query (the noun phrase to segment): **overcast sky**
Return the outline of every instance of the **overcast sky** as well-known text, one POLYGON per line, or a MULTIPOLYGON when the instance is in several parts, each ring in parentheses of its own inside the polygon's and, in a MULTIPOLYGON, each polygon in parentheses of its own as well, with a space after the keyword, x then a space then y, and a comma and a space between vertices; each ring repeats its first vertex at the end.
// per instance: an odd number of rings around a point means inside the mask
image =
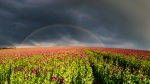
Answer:
POLYGON ((146 0, 88 0, 0 0, 0 46, 86 46, 109 47, 131 48, 136 49, 143 49, 150 50, 150 30, 149 25, 150 27, 150 6, 149 8, 150 1, 146 0))

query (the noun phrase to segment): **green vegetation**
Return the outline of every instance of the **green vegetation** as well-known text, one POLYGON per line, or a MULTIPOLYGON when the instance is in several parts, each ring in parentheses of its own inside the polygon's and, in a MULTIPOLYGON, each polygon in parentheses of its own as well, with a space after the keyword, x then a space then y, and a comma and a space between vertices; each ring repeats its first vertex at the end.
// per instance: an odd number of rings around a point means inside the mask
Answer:
POLYGON ((89 56, 90 62, 93 66, 92 67, 95 79, 97 81, 101 84, 150 84, 150 62, 148 61, 140 60, 134 57, 124 57, 120 55, 114 54, 109 54, 97 52, 93 51, 85 50, 86 54, 89 56))
POLYGON ((1 56, 0 59, 0 84, 150 84, 150 62, 148 61, 138 59, 134 57, 126 57, 121 55, 115 54, 109 54, 98 52, 92 50, 86 49, 85 48, 83 53, 80 49, 78 50, 77 48, 76 50, 72 49, 73 50, 59 50, 55 51, 45 52, 38 54, 27 54, 29 53, 12 56, 1 56))
POLYGON ((92 71, 92 67, 90 67, 89 61, 88 57, 77 54, 73 55, 74 54, 67 54, 67 55, 64 53, 68 51, 63 51, 65 52, 61 54, 55 53, 54 54, 48 53, 46 54, 44 53, 40 55, 21 56, 16 56, 16 58, 13 58, 9 60, 5 60, 1 61, 4 63, 0 64, 0 84, 40 84, 62 84, 60 83, 69 84, 92 84, 94 79, 92 71))

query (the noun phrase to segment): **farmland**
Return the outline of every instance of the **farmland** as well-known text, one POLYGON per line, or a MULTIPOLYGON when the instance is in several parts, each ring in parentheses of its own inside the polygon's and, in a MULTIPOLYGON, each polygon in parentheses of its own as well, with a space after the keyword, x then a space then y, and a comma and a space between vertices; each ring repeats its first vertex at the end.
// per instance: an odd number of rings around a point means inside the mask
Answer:
POLYGON ((45 48, 21 48, 4 50, 0 50, 0 84, 146 84, 144 83, 150 84, 150 51, 135 50, 108 48, 103 48, 81 47, 47 47, 45 48))

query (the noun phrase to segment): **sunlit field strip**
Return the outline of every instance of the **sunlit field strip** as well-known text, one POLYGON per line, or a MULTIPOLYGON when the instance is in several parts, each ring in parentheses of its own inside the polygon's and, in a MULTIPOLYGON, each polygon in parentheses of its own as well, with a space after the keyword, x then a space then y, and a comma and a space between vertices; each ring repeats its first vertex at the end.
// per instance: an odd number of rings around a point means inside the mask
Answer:
POLYGON ((3 56, 0 57, 1 62, 0 67, 0 79, 1 83, 4 83, 9 84, 7 83, 14 84, 36 84, 34 83, 41 84, 58 84, 62 83, 67 84, 92 84, 93 78, 92 68, 90 66, 88 57, 87 57, 81 48, 67 48, 65 49, 61 48, 59 49, 41 50, 37 52, 38 51, 32 52, 27 52, 27 51, 15 54, 16 53, 11 54, 7 54, 3 56))

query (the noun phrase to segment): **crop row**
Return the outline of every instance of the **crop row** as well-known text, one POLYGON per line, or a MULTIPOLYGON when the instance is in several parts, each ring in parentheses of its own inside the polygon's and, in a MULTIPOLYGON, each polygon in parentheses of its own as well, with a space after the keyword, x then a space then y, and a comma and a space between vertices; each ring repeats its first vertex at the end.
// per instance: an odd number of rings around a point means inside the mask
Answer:
POLYGON ((109 54, 98 52, 93 51, 85 50, 86 54, 89 56, 90 62, 93 66, 92 67, 95 79, 96 80, 101 84, 149 84, 150 82, 150 62, 148 61, 138 59, 134 57, 125 57, 121 55, 115 54, 109 54))

